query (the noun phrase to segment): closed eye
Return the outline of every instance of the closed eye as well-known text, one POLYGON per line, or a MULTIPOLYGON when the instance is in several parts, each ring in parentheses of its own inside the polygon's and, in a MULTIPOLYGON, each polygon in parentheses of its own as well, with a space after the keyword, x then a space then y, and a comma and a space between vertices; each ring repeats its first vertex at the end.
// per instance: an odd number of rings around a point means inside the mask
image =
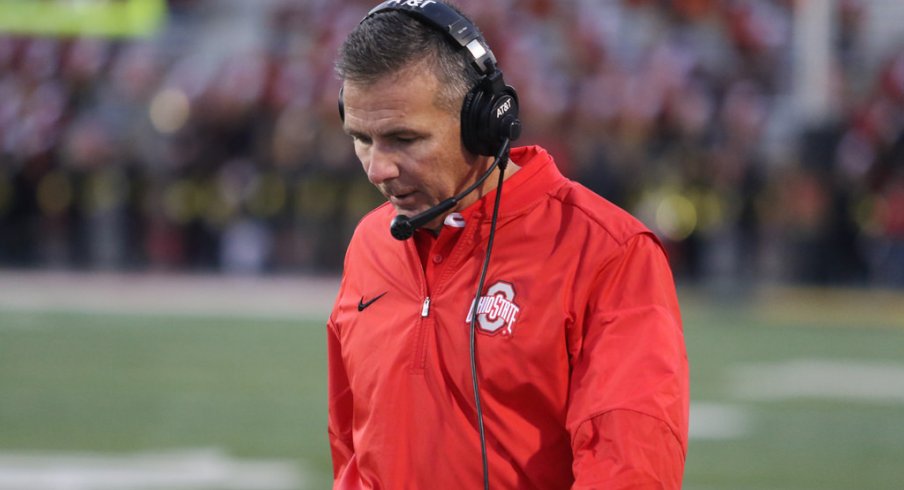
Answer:
MULTIPOLYGON (((404 131, 397 132, 393 131, 385 134, 376 135, 378 140, 391 144, 406 146, 417 142, 425 138, 423 135, 404 131)), ((355 131, 346 131, 356 144, 370 145, 374 143, 374 138, 366 134, 355 131)))
POLYGON ((349 133, 352 138, 354 142, 359 143, 370 145, 372 142, 371 138, 362 134, 358 133, 349 133))

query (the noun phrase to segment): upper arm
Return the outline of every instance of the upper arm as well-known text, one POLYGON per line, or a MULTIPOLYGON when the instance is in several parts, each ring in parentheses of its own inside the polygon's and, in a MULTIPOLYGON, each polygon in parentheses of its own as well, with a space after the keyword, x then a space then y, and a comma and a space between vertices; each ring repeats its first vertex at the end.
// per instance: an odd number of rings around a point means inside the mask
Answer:
MULTIPOLYGON (((566 425, 574 442, 578 440, 583 426, 585 431, 588 422, 611 413, 637 413, 645 420, 654 420, 670 433, 682 459, 686 450, 689 389, 687 360, 679 310, 672 276, 664 253, 655 237, 640 233, 628 241, 614 258, 606 263, 595 278, 581 323, 572 335, 579 337, 572 344, 572 374, 566 425)), ((611 449, 626 441, 614 441, 605 437, 626 437, 634 441, 642 441, 631 431, 632 423, 626 423, 624 430, 596 440, 599 444, 608 445, 600 450, 611 449)), ((663 447, 662 451, 673 451, 671 447, 663 447)))

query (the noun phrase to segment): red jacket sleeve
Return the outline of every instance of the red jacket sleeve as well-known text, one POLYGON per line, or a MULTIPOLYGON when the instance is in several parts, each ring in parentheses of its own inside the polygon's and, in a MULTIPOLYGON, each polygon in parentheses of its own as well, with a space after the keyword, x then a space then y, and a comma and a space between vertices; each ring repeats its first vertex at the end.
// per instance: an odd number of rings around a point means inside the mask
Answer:
POLYGON ((353 410, 352 395, 341 353, 341 347, 335 326, 331 320, 327 327, 328 349, 328 432, 332 458, 334 478, 345 472, 349 462, 353 464, 354 450, 352 435, 352 421, 353 410))
POLYGON ((675 288, 665 255, 654 236, 641 233, 629 240, 618 255, 605 265, 593 285, 584 316, 569 342, 573 365, 569 408, 566 423, 572 438, 574 489, 680 489, 686 452, 689 395, 687 360, 675 288))

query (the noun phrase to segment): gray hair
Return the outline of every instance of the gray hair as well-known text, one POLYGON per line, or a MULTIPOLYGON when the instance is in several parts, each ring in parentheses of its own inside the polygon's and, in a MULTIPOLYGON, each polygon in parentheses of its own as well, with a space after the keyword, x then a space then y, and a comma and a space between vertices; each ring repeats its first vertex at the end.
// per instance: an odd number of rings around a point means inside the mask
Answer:
POLYGON ((423 63, 435 74, 441 85, 441 91, 435 95, 437 107, 456 112, 460 110, 464 96, 478 81, 480 76, 471 65, 467 52, 458 48, 439 30, 402 12, 390 11, 377 14, 365 20, 352 31, 341 46, 335 67, 340 80, 367 85, 412 66, 423 63))

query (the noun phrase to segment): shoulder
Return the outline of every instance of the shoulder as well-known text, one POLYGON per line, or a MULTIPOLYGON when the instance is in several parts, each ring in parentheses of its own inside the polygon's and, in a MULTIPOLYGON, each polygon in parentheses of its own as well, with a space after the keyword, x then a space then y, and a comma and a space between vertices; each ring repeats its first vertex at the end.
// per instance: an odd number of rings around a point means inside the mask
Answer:
POLYGON ((560 202, 563 210, 569 210, 575 221, 582 223, 596 233, 602 233, 609 239, 620 245, 624 245, 629 241, 639 235, 648 235, 653 236, 648 227, 625 210, 576 182, 567 179, 564 184, 558 187, 551 193, 550 199, 560 202))
POLYGON ((369 241, 381 237, 381 230, 383 235, 389 238, 389 225, 394 215, 394 210, 389 202, 387 201, 372 210, 362 217, 355 229, 352 239, 351 245, 355 245, 356 241, 364 239, 369 241))

